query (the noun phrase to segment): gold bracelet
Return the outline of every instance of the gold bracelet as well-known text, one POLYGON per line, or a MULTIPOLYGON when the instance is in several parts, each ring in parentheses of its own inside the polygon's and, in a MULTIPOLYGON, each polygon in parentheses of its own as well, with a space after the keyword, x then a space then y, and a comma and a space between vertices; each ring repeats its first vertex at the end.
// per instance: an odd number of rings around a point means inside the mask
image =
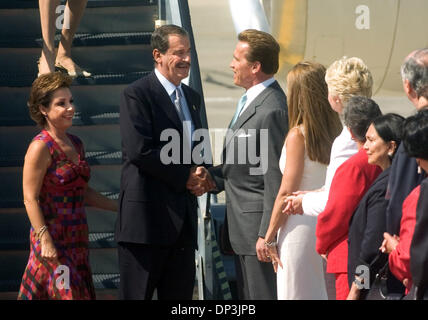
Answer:
POLYGON ((43 233, 49 228, 45 225, 41 227, 38 232, 35 233, 35 236, 37 240, 41 240, 41 235, 42 237, 43 233))
POLYGON ((264 245, 267 247, 275 247, 277 246, 277 242, 278 241, 274 240, 270 242, 266 242, 265 240, 264 245))

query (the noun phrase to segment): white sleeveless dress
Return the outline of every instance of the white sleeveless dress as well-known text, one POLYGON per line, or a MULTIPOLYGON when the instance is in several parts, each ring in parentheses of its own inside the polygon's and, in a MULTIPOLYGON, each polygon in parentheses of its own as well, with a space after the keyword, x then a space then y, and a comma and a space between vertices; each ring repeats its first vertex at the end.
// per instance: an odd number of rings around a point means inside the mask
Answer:
MULTIPOLYGON (((278 267, 277 277, 278 299, 281 300, 328 300, 324 277, 323 264, 321 256, 316 252, 315 247, 316 238, 315 231, 317 220, 317 216, 295 215, 290 215, 286 221, 281 227, 278 232, 278 249, 283 268, 278 267)), ((309 159, 305 151, 303 176, 298 190, 313 190, 323 186, 325 179, 327 166, 309 159)), ((286 158, 286 147, 284 143, 279 163, 280 168, 282 173, 284 173, 286 158)))

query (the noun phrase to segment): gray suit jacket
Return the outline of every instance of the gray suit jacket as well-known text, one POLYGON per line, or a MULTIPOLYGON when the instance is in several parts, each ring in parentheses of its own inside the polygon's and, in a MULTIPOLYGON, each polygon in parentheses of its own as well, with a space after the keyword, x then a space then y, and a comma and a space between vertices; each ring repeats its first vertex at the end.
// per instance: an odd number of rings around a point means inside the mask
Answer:
POLYGON ((279 166, 279 160, 285 137, 288 131, 288 111, 285 93, 276 81, 260 93, 256 98, 246 109, 237 120, 226 137, 223 151, 222 164, 209 169, 217 185, 217 191, 226 191, 227 220, 231 245, 237 255, 256 255, 256 243, 259 237, 264 237, 268 227, 274 203, 281 181, 282 176, 279 166))

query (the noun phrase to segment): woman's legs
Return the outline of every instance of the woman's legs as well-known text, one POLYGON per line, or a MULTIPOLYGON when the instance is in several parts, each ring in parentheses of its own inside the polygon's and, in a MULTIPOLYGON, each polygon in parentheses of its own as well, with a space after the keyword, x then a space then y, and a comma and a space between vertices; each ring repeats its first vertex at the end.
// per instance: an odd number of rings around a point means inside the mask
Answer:
POLYGON ((56 8, 59 4, 60 0, 39 0, 39 6, 41 25, 43 42, 43 46, 41 56, 39 62, 39 74, 49 73, 54 71, 55 55, 55 46, 54 42, 55 32, 55 18, 56 20, 55 11, 56 8))
MULTIPOLYGON (((85 9, 87 4, 87 0, 68 0, 66 4, 65 17, 69 16, 69 25, 64 24, 61 35, 61 40, 58 49, 56 60, 56 64, 62 66, 67 70, 70 75, 82 74, 82 70, 73 61, 71 57, 71 50, 74 37, 79 25, 85 9)), ((83 72, 84 76, 89 76, 90 74, 84 71, 83 72)))

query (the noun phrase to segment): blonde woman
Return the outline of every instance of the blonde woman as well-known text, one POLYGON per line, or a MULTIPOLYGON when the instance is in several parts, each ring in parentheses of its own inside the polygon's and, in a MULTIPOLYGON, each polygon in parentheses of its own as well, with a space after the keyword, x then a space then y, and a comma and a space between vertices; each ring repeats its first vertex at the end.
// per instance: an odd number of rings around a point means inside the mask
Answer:
POLYGON ((297 190, 323 186, 332 143, 342 129, 338 114, 332 110, 329 104, 327 86, 324 80, 325 74, 325 67, 317 63, 304 61, 297 64, 289 73, 287 77, 289 117, 289 124, 290 130, 283 147, 280 162, 280 167, 283 174, 281 185, 274 206, 268 230, 265 239, 265 243, 269 250, 274 268, 277 274, 278 299, 327 299, 322 262, 321 258, 315 251, 315 235, 316 217, 304 216, 288 216, 281 213, 284 201, 287 195, 297 190), (278 239, 276 244, 277 232, 278 239))
MULTIPOLYGON (((330 65, 326 72, 325 80, 328 86, 328 100, 332 109, 342 117, 344 107, 350 98, 354 96, 363 96, 370 98, 372 94, 373 78, 367 66, 360 58, 354 57, 351 58, 343 57, 330 65)), ((324 186, 314 192, 304 191, 300 191, 287 198, 288 204, 285 212, 290 213, 317 216, 324 210, 328 197, 330 185, 337 168, 345 161, 353 155, 357 153, 358 148, 356 142, 352 138, 348 128, 344 127, 339 136, 335 140, 331 149, 330 162, 328 167, 324 186)))

